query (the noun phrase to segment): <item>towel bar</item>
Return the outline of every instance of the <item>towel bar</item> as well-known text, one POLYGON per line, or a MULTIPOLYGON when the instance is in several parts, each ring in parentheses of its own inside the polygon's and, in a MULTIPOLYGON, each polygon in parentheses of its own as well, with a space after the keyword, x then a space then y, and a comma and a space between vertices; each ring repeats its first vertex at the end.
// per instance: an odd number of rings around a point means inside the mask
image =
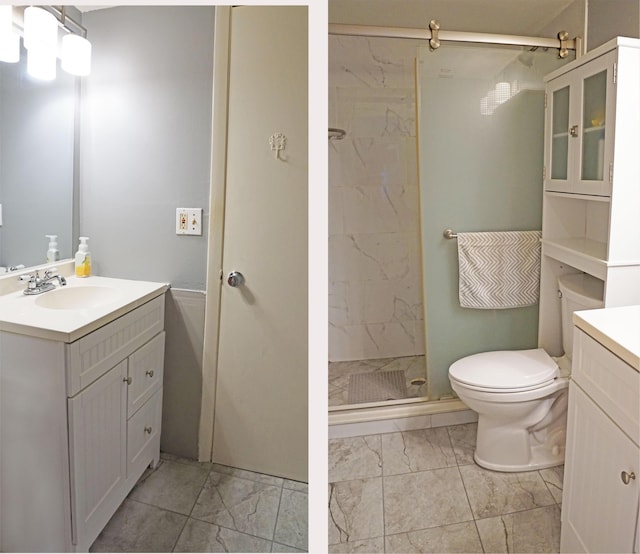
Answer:
POLYGON ((456 239, 458 235, 453 230, 449 229, 445 229, 443 232, 443 237, 447 239, 456 239))

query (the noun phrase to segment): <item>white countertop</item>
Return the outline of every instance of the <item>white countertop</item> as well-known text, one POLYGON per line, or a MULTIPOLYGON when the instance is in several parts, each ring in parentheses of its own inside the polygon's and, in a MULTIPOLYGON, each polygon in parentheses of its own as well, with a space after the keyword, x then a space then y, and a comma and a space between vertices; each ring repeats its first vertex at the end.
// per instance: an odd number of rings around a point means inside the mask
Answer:
POLYGON ((622 307, 591 310, 575 312, 573 316, 574 324, 630 365, 640 372, 640 305, 622 307))
POLYGON ((9 332, 69 343, 74 341, 123 315, 133 309, 165 293, 169 287, 168 283, 163 283, 117 279, 95 276, 84 278, 69 276, 66 287, 106 287, 114 291, 106 301, 95 307, 88 307, 80 309, 53 309, 39 306, 36 300, 55 291, 46 292, 35 296, 24 295, 21 290, 0 296, 0 331, 9 332))

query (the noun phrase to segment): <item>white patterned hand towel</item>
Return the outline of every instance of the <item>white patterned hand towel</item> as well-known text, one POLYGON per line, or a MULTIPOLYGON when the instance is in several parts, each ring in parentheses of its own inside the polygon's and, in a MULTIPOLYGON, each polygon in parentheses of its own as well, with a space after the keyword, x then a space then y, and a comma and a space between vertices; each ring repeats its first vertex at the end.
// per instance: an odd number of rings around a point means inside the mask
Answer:
POLYGON ((521 307, 534 304, 538 301, 539 293, 540 258, 541 248, 540 243, 541 231, 509 231, 502 232, 457 233, 459 272, 459 299, 461 307, 484 309, 497 309, 521 307))

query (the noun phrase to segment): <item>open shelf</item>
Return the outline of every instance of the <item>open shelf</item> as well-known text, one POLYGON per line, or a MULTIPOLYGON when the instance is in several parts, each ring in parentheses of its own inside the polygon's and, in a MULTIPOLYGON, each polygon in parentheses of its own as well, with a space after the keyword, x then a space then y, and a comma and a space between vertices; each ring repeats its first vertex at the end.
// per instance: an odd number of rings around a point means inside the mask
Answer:
POLYGON ((608 264, 606 260, 607 251, 607 247, 606 243, 585 238, 568 238, 564 239, 542 239, 542 254, 567 264, 579 270, 587 273, 601 279, 605 279, 608 264))

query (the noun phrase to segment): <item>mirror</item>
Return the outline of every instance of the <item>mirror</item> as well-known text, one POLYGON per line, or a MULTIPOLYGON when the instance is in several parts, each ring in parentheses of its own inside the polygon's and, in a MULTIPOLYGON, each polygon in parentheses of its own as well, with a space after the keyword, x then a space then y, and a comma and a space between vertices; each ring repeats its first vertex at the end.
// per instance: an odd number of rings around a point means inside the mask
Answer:
POLYGON ((45 263, 49 240, 44 235, 58 235, 58 248, 61 260, 72 256, 74 209, 74 157, 77 86, 76 77, 58 69, 56 79, 52 81, 40 81, 29 76, 26 70, 26 52, 21 44, 20 62, 15 64, 0 62, 0 202, 2 209, 0 231, 0 267, 4 268, 21 264, 28 267, 45 263))

